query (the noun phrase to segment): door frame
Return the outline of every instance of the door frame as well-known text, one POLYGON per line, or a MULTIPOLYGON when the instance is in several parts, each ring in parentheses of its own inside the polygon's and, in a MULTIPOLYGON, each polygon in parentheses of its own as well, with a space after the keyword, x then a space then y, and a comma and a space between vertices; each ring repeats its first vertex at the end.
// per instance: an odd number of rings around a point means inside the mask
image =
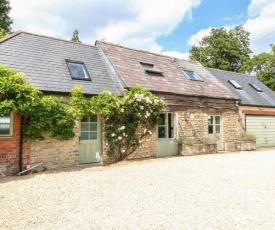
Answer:
POLYGON ((166 123, 160 126, 165 126, 165 137, 161 138, 159 138, 159 127, 160 125, 157 125, 157 129, 156 136, 157 134, 156 143, 156 155, 157 157, 161 157, 177 155, 178 151, 177 139, 178 135, 178 116, 176 112, 161 112, 163 113, 160 113, 165 115, 165 119, 164 123, 166 123), (163 154, 163 148, 167 147, 166 148, 170 147, 169 148, 169 150, 172 151, 167 153, 169 154, 163 154), (169 125, 170 127, 170 131, 172 127, 173 129, 171 136, 173 137, 168 137, 170 136, 169 131, 169 125), (171 114, 171 119, 169 123, 169 120, 169 114, 171 114), (173 115, 173 119, 172 117, 173 115))
POLYGON ((90 140, 92 142, 99 144, 98 145, 99 158, 98 162, 86 162, 84 163, 80 161, 80 151, 81 141, 89 141, 89 140, 81 140, 81 124, 82 122, 80 118, 79 122, 79 155, 78 160, 79 164, 83 164, 96 163, 101 163, 102 161, 102 148, 101 150, 102 145, 101 141, 102 137, 101 128, 101 118, 100 114, 93 114, 97 116, 97 140, 90 140))
POLYGON ((217 135, 219 136, 219 140, 215 143, 217 143, 217 150, 221 150, 225 149, 223 147, 223 134, 222 115, 220 114, 207 114, 207 129, 208 135, 209 137, 213 137, 213 136, 217 135), (212 125, 210 124, 209 123, 209 117, 213 117, 213 134, 210 134, 209 131, 209 125, 212 125), (220 128, 220 132, 218 135, 216 132, 216 119, 214 118, 219 117, 220 117, 220 122, 219 124, 220 128))

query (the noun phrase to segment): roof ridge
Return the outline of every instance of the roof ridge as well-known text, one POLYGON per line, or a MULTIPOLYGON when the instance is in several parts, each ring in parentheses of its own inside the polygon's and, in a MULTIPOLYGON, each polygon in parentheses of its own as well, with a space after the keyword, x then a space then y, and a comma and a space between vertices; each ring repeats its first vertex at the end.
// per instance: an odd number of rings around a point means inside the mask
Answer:
POLYGON ((88 46, 96 48, 98 48, 94 45, 84 43, 80 43, 67 40, 53 37, 39 34, 37 34, 25 31, 18 30, 18 31, 12 33, 6 36, 1 39, 0 38, 0 43, 1 43, 7 40, 20 34, 27 34, 29 35, 41 37, 55 40, 66 42, 80 45, 88 46))
POLYGON ((226 72, 234 74, 243 75, 248 77, 252 77, 255 78, 255 77, 249 74, 238 73, 230 71, 217 69, 208 67, 204 67, 207 69, 210 69, 219 71, 226 72))
POLYGON ((166 55, 162 54, 160 54, 144 50, 132 48, 118 44, 113 43, 109 42, 102 41, 100 40, 96 40, 95 44, 99 43, 103 43, 105 44, 114 46, 119 47, 126 49, 127 49, 140 52, 154 55, 167 58, 173 58, 173 59, 182 61, 191 62, 199 63, 198 61, 188 60, 183 59, 179 58, 166 55))

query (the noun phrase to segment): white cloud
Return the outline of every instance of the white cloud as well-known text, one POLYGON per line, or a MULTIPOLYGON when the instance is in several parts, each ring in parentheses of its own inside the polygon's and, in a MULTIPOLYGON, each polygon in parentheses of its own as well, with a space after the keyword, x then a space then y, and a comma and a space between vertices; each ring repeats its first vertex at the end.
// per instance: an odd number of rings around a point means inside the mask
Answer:
POLYGON ((275 44, 275 1, 265 0, 252 0, 248 8, 248 14, 249 18, 243 26, 247 30, 251 33, 250 37, 251 41, 251 48, 255 55, 264 52, 270 52, 271 50, 268 44, 275 44))
POLYGON ((182 53, 175 51, 168 51, 166 52, 162 52, 163 55, 166 55, 171 57, 175 57, 180 59, 189 60, 189 53, 182 53))
POLYGON ((70 0, 10 0, 12 9, 10 17, 14 19, 13 30, 24 30, 35 33, 67 39, 71 39, 73 31, 77 28, 79 31, 79 37, 82 42, 94 44, 95 40, 105 38, 105 41, 116 43, 135 48, 147 50, 160 53, 162 48, 156 41, 157 37, 170 34, 185 18, 192 18, 191 10, 199 6, 202 0, 131 0, 127 1, 123 0, 111 0, 107 1, 95 0, 80 0, 76 1, 70 0))
POLYGON ((201 41, 203 37, 209 35, 210 32, 212 28, 210 27, 206 29, 203 29, 199 31, 195 34, 190 37, 187 42, 188 44, 188 45, 192 46, 194 45, 199 46, 199 42, 201 41))

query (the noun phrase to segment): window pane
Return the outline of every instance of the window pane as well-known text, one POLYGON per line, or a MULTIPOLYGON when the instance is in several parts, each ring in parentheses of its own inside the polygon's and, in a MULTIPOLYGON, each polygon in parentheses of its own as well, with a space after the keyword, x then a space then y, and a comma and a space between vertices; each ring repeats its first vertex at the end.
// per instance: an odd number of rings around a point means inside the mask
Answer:
POLYGON ((217 116, 215 118, 215 124, 219 125, 220 123, 220 118, 221 117, 217 116))
POLYGON ((89 124, 87 123, 82 123, 81 126, 81 131, 89 131, 89 124))
POLYGON ((84 68, 84 64, 76 63, 68 63, 68 66, 70 70, 70 72, 73 78, 78 78, 82 79, 89 78, 87 74, 85 69, 84 68))
POLYGON ((160 114, 159 121, 159 125, 165 125, 165 114, 160 114))
POLYGON ((4 114, 6 115, 0 116, 0 123, 10 123, 10 115, 8 114, 4 114))
POLYGON ((90 132, 90 140, 96 140, 97 138, 97 132, 90 132))
POLYGON ((0 135, 9 135, 10 133, 10 125, 8 124, 0 124, 0 135))
POLYGON ((158 127, 158 138, 166 138, 166 131, 165 127, 158 127))
POLYGON ((208 124, 213 124, 213 116, 208 116, 208 124))
POLYGON ((81 140, 89 140, 89 133, 87 132, 81 132, 81 140))
POLYGON ((89 118, 83 118, 82 117, 81 122, 89 122, 89 118))
POLYGON ((216 125, 215 132, 216 134, 220 134, 220 125, 216 125))
POLYGON ((184 73, 191 79, 196 80, 200 80, 199 77, 194 73, 196 72, 185 70, 184 69, 184 73))
POLYGON ((209 125, 208 128, 208 132, 209 134, 213 134, 213 125, 209 125))
POLYGON ((91 122, 97 122, 97 115, 93 115, 90 119, 91 122))
POLYGON ((90 131, 97 131, 97 123, 91 123, 90 126, 90 131))
POLYGON ((80 78, 86 78, 86 74, 85 73, 82 65, 80 64, 75 64, 76 66, 77 71, 79 79, 80 78))

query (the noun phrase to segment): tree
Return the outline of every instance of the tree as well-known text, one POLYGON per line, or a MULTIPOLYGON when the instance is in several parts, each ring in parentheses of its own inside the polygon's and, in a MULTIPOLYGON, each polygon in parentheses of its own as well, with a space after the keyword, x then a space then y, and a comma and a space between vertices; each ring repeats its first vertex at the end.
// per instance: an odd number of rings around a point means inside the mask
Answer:
POLYGON ((9 13, 11 9, 10 4, 11 3, 7 0, 0 0, 0 30, 4 30, 6 34, 7 33, 11 33, 11 25, 13 22, 13 20, 9 17, 9 13))
POLYGON ((0 29, 0 39, 4 37, 6 35, 6 31, 4 29, 0 29))
POLYGON ((240 69, 245 61, 250 58, 249 54, 253 52, 249 49, 249 37, 250 33, 240 26, 236 26, 233 30, 227 30, 224 28, 211 29, 211 31, 209 35, 202 38, 199 46, 193 45, 190 51, 190 59, 193 60, 200 61, 202 65, 207 67, 230 71, 239 72, 240 69))
POLYGON ((247 60, 241 70, 242 72, 246 72, 250 74, 256 74, 257 78, 266 85, 274 91, 275 91, 275 45, 271 45, 271 52, 269 53, 265 53, 265 52, 255 56, 249 60, 247 60))
POLYGON ((79 33, 77 29, 75 29, 73 33, 73 35, 71 39, 71 41, 81 43, 81 41, 79 39, 78 35, 79 33))

